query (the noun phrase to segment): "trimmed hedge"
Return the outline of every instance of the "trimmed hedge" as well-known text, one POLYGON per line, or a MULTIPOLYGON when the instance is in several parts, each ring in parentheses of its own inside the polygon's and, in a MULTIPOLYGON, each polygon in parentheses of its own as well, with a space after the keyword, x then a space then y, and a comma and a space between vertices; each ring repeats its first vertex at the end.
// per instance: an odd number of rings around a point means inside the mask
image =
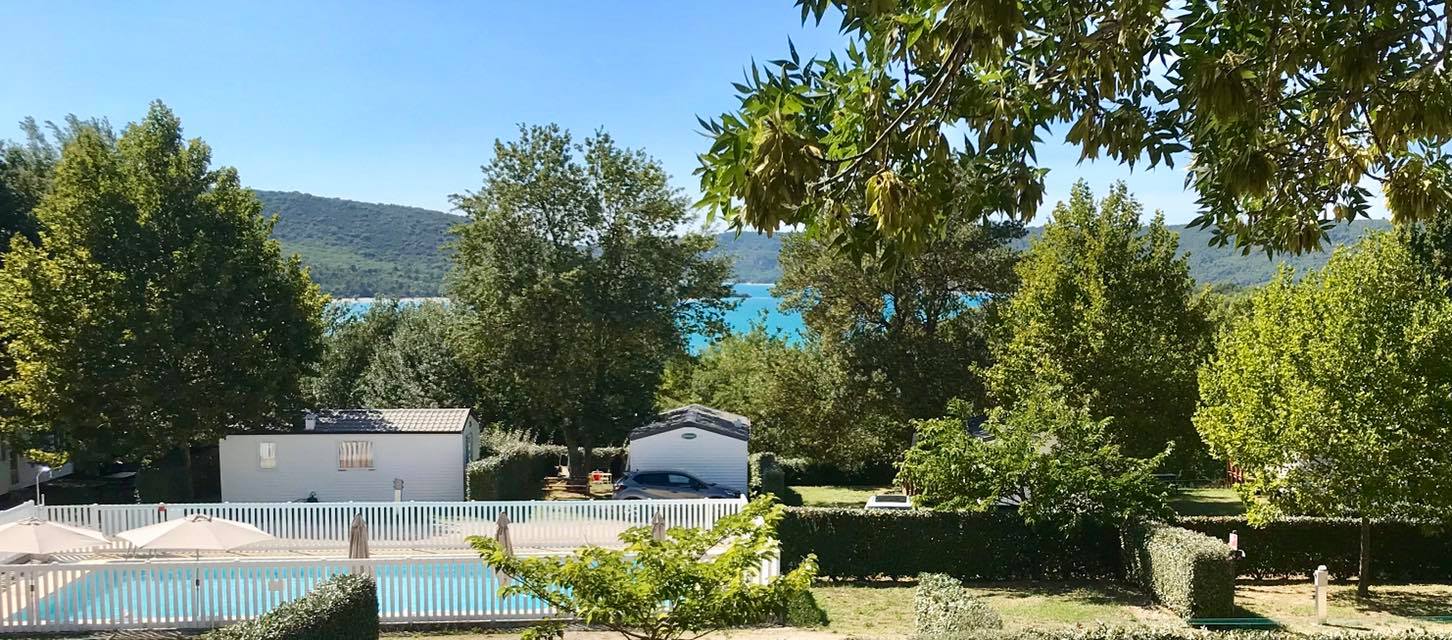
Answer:
POLYGON ((779 497, 784 496, 786 491, 785 475, 774 454, 767 452, 750 455, 748 459, 749 483, 749 492, 753 497, 769 493, 779 497))
MULTIPOLYGON (((564 445, 520 444, 491 454, 466 466, 466 491, 469 500, 483 501, 492 500, 526 500, 542 498, 543 493, 543 479, 552 474, 562 458, 568 454, 564 445)), ((618 474, 623 467, 625 449, 621 447, 605 447, 591 450, 594 462, 606 462, 613 473, 618 474)))
POLYGON ((809 589, 801 592, 795 597, 789 599, 780 615, 781 624, 792 627, 806 628, 827 626, 830 621, 827 613, 818 603, 813 593, 809 589))
POLYGON ((1234 614, 1235 566, 1228 544, 1197 532, 1160 523, 1129 527, 1123 534, 1123 558, 1128 579, 1142 586, 1160 603, 1185 619, 1227 617, 1234 614))
POLYGON ((890 485, 895 482, 896 470, 891 462, 870 463, 854 469, 844 469, 840 465, 803 458, 778 458, 777 460, 783 471, 787 486, 853 485, 890 485))
POLYGON ((379 621, 376 585, 371 577, 344 573, 319 582, 309 593, 298 599, 284 604, 256 619, 215 630, 202 636, 207 640, 350 640, 375 639, 379 637, 379 621))
POLYGON ((1127 627, 1095 626, 1097 627, 1031 628, 1004 630, 987 630, 967 631, 923 637, 919 640, 1187 640, 1452 640, 1452 634, 1437 632, 1349 632, 1302 634, 1283 631, 1211 631, 1187 628, 1163 627, 1127 627))
MULTIPOLYGON (((1325 564, 1332 576, 1341 579, 1358 574, 1360 522, 1354 518, 1293 517, 1272 522, 1260 528, 1250 526, 1245 518, 1236 516, 1181 517, 1177 525, 1224 540, 1232 530, 1239 534, 1239 548, 1247 554, 1239 563, 1240 572, 1258 577, 1309 577, 1318 565, 1325 564)), ((1383 582, 1424 582, 1452 580, 1452 527, 1409 521, 1378 521, 1373 523, 1371 536, 1373 580, 1383 582)))
POLYGON ((1068 535, 1055 530, 1039 530, 1026 525, 1013 511, 995 511, 986 513, 809 508, 788 508, 778 530, 784 571, 796 567, 806 555, 816 553, 820 577, 842 579, 911 578, 921 573, 943 573, 963 580, 1070 579, 1118 578, 1121 574, 1119 535, 1110 528, 1086 528, 1068 535))
POLYGON ((985 603, 975 597, 957 580, 944 574, 925 573, 919 575, 914 595, 914 637, 924 638, 956 637, 962 631, 985 629, 1001 629, 1003 625, 1000 615, 985 603))

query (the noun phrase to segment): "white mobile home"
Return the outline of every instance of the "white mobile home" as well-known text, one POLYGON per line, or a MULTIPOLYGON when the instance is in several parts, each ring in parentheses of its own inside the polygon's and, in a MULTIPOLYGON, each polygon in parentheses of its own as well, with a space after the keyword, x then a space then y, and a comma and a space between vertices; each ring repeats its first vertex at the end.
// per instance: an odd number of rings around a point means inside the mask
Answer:
POLYGON ((750 420, 742 416, 697 404, 691 404, 662 413, 655 422, 635 429, 629 435, 628 460, 631 471, 654 470, 674 470, 687 472, 704 481, 744 492, 748 489, 747 473, 750 420))
POLYGON ((325 410, 308 416, 301 430, 241 433, 226 436, 218 443, 222 500, 230 502, 281 502, 303 500, 313 495, 318 501, 394 501, 396 480, 402 480, 402 501, 456 501, 465 499, 465 466, 478 457, 480 442, 479 426, 467 408, 448 409, 375 409, 325 410))

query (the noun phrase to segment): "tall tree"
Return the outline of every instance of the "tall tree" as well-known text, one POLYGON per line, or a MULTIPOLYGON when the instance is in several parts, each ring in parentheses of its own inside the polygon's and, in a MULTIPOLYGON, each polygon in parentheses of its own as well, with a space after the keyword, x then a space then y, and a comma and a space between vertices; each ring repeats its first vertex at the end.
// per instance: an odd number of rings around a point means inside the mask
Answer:
POLYGON ((93 128, 84 129, 65 145, 50 188, 36 210, 41 247, 15 241, 0 274, 0 334, 17 369, 0 389, 24 414, 4 425, 11 437, 92 455, 144 459, 215 439, 234 426, 271 424, 299 406, 299 380, 318 359, 322 296, 296 258, 284 259, 254 196, 241 185, 233 168, 211 169, 209 148, 202 140, 183 141, 179 119, 161 103, 154 103, 144 119, 129 126, 114 143, 93 128))
POLYGON ((462 316, 443 304, 428 302, 415 306, 405 307, 395 328, 387 338, 377 345, 359 383, 359 391, 364 407, 478 407, 481 403, 480 392, 463 358, 459 354, 455 344, 462 325, 462 316))
POLYGON ((993 364, 986 374, 990 397, 999 405, 1013 405, 1043 383, 1061 388, 1074 405, 1086 406, 1092 419, 1115 418, 1109 427, 1111 439, 1132 456, 1152 457, 1173 442, 1182 464, 1202 448, 1190 420, 1197 399, 1196 370, 1208 353, 1212 325, 1178 248, 1177 236, 1157 217, 1147 228, 1140 225, 1141 207, 1120 183, 1097 206, 1089 189, 1081 182, 1074 187, 1069 202, 1060 204, 1040 237, 1033 241, 1018 267, 1022 287, 1001 310, 991 342, 993 364))
POLYGON ((1426 267, 1388 233, 1365 238, 1352 248, 1337 250, 1324 269, 1297 283, 1288 268, 1254 294, 1245 316, 1221 331, 1213 357, 1201 372, 1202 400, 1193 421, 1213 451, 1241 468, 1245 478, 1239 488, 1252 522, 1263 522, 1285 514, 1348 514, 1361 518, 1361 562, 1357 592, 1365 596, 1372 581, 1370 519, 1392 516, 1445 517, 1452 508, 1452 302, 1445 294, 1445 281, 1427 277, 1426 267))
POLYGON ((686 201, 670 186, 662 166, 642 152, 620 148, 607 134, 598 133, 578 145, 556 125, 522 128, 519 140, 495 143, 495 157, 484 168, 484 186, 478 191, 454 197, 454 204, 471 219, 458 229, 457 252, 449 283, 452 297, 468 318, 461 345, 485 387, 500 391, 510 425, 560 434, 568 447, 571 472, 583 473, 593 446, 614 442, 653 415, 655 393, 667 361, 685 350, 685 336, 698 330, 722 331, 730 263, 705 256, 714 240, 701 234, 676 234, 689 219, 686 201))
POLYGON ((33 242, 37 240, 38 226, 35 219, 34 211, 49 188, 60 156, 59 148, 75 138, 83 131, 92 131, 113 144, 115 137, 109 123, 104 119, 83 120, 73 115, 67 115, 63 126, 47 121, 44 129, 32 118, 25 118, 19 125, 26 138, 20 143, 0 141, 0 263, 9 247, 12 237, 18 234, 33 242))
POLYGON ((329 307, 323 339, 322 357, 316 374, 304 381, 309 403, 317 407, 349 408, 365 406, 361 385, 362 379, 381 346, 391 339, 400 322, 404 312, 397 300, 375 300, 360 316, 340 307, 329 307))
POLYGON ((796 0, 803 22, 840 14, 846 50, 823 59, 802 59, 790 44, 786 58, 751 68, 737 88, 740 107, 702 124, 714 141, 700 159, 702 203, 735 224, 770 231, 801 223, 869 257, 907 252, 932 229, 956 222, 937 215, 950 192, 943 158, 956 155, 985 179, 972 211, 1029 220, 1042 202, 1044 172, 1035 158, 1047 134, 1079 148, 1082 159, 1103 155, 1131 166, 1190 161, 1187 182, 1199 194, 1197 224, 1217 229, 1216 243, 1304 251, 1316 249, 1330 225, 1368 214, 1372 193, 1364 184, 1379 184, 1396 221, 1425 220, 1452 204, 1452 75, 1449 71, 1448 1, 1358 2, 1323 0, 1104 3, 1087 0, 1047 2, 796 0), (962 145, 948 142, 949 131, 963 131, 962 145))
POLYGON ((1448 293, 1452 296, 1452 210, 1442 215, 1415 225, 1409 225, 1400 230, 1401 237, 1407 244, 1413 256, 1427 267, 1429 276, 1440 278, 1448 282, 1448 293))

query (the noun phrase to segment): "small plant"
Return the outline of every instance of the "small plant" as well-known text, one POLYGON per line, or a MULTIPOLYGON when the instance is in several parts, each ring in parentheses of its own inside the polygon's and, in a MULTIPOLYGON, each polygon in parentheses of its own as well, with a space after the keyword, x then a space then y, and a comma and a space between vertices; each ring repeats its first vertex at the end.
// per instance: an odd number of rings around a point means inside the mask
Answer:
POLYGON ((914 625, 916 637, 942 637, 943 635, 987 629, 1001 629, 1003 625, 1000 615, 985 603, 972 595, 957 579, 943 574, 924 573, 919 575, 919 582, 914 597, 914 625))
MULTIPOLYGON (((758 579, 763 564, 778 555, 775 530, 785 511, 768 496, 752 501, 739 513, 720 519, 711 530, 676 528, 668 531, 663 540, 655 540, 649 527, 634 527, 621 534, 622 550, 587 546, 568 556, 516 557, 489 538, 475 536, 468 539, 484 559, 511 579, 501 591, 501 596, 530 595, 555 608, 560 616, 611 630, 633 640, 664 640, 693 639, 717 629, 761 623, 780 618, 809 588, 816 569, 815 557, 808 557, 790 572, 762 584, 758 579)), ((564 620, 552 620, 527 631, 522 640, 563 637, 564 620)))

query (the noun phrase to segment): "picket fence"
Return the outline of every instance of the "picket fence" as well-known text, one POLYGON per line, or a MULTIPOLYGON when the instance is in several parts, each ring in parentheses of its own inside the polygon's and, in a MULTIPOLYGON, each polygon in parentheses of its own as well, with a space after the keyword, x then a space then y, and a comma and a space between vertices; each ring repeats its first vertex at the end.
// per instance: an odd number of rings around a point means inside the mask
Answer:
POLYGON ((319 550, 347 548, 349 530, 355 516, 361 515, 368 526, 370 546, 381 548, 435 550, 468 549, 467 538, 474 535, 492 536, 500 511, 508 514, 511 523, 511 536, 516 546, 540 549, 574 548, 587 544, 612 544, 627 527, 648 526, 657 512, 662 515, 668 527, 709 528, 722 517, 739 512, 745 504, 745 499, 685 499, 677 500, 621 501, 376 502, 294 503, 210 503, 103 505, 50 505, 35 507, 28 503, 0 514, 0 525, 13 512, 27 512, 12 517, 16 520, 29 515, 61 523, 96 529, 111 536, 123 531, 197 513, 251 524, 275 536, 274 540, 248 547, 259 550, 319 550))

